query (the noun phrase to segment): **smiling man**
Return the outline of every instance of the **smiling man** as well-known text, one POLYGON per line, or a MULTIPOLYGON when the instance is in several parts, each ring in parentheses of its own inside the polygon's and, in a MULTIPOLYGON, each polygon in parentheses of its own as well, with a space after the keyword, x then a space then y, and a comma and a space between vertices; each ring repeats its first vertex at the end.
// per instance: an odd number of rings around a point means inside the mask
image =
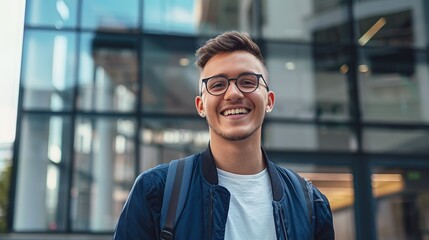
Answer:
MULTIPOLYGON (((203 152, 188 157, 193 163, 189 181, 189 190, 186 194, 187 199, 172 232, 175 240, 202 239, 255 239, 259 240, 290 239, 334 239, 334 234, 331 210, 327 199, 318 189, 289 169, 281 168, 270 161, 261 145, 261 130, 265 114, 272 111, 275 101, 275 94, 268 87, 268 74, 259 48, 246 33, 231 31, 222 34, 208 41, 196 52, 197 60, 196 64, 200 69, 200 95, 195 98, 196 109, 201 117, 206 118, 209 127, 210 141, 208 148, 203 152)), ((122 212, 115 231, 115 239, 164 239, 161 223, 161 212, 168 169, 170 165, 162 165, 141 174, 137 179, 122 212)))

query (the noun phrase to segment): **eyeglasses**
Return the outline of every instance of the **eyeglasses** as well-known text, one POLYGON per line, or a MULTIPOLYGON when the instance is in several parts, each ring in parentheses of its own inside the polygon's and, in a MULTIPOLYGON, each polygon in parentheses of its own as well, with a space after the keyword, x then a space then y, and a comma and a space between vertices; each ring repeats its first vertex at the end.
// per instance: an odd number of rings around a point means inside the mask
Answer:
POLYGON ((265 85, 262 85, 269 91, 268 85, 264 79, 262 74, 248 73, 244 73, 235 78, 228 78, 224 76, 214 76, 207 78, 201 80, 205 84, 207 92, 212 95, 217 96, 221 95, 225 93, 229 87, 230 81, 235 80, 236 87, 243 93, 250 93, 255 91, 259 86, 259 79, 262 79, 265 85))

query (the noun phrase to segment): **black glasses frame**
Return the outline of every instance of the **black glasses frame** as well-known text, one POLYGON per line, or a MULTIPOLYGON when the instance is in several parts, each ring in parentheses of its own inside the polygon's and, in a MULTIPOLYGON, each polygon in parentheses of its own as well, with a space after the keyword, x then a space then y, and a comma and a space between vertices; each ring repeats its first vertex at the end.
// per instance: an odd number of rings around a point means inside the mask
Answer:
MULTIPOLYGON (((230 85, 230 81, 239 79, 241 77, 247 75, 252 75, 257 77, 258 79, 256 87, 252 91, 248 92, 243 91, 239 86, 239 85, 236 84, 237 88, 244 94, 247 93, 251 93, 255 91, 259 87, 260 83, 259 84, 259 79, 262 79, 264 83, 265 84, 260 84, 263 86, 269 91, 269 87, 262 74, 250 73, 243 73, 234 78, 228 78, 225 76, 221 76, 217 75, 202 79, 201 81, 205 84, 207 92, 211 95, 215 96, 219 96, 224 94, 228 89, 230 85), (207 84, 207 82, 211 79, 216 77, 217 78, 221 77, 226 79, 228 84, 227 85, 224 92, 217 94, 212 94, 209 90, 207 84)), ((201 96, 202 94, 202 90, 200 94, 201 96)))

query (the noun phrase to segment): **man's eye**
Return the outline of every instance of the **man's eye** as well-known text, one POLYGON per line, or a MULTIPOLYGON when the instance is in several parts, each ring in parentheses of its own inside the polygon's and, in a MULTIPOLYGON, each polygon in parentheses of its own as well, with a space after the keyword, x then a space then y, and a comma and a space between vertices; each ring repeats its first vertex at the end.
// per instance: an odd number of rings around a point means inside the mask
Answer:
POLYGON ((220 88, 224 88, 226 85, 224 81, 215 81, 217 82, 213 82, 210 86, 211 89, 220 88))
POLYGON ((256 83, 254 80, 250 79, 244 79, 240 81, 240 86, 247 87, 253 87, 257 84, 256 83))

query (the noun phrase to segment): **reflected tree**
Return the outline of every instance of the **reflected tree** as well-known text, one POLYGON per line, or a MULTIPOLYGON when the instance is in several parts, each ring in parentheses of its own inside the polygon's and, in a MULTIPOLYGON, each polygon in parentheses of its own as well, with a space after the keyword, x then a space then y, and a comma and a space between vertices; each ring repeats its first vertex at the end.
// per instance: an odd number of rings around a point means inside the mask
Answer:
POLYGON ((5 167, 3 172, 0 172, 0 232, 6 232, 7 230, 7 217, 8 213, 7 213, 9 201, 9 191, 11 172, 12 169, 10 165, 6 167, 5 167))

